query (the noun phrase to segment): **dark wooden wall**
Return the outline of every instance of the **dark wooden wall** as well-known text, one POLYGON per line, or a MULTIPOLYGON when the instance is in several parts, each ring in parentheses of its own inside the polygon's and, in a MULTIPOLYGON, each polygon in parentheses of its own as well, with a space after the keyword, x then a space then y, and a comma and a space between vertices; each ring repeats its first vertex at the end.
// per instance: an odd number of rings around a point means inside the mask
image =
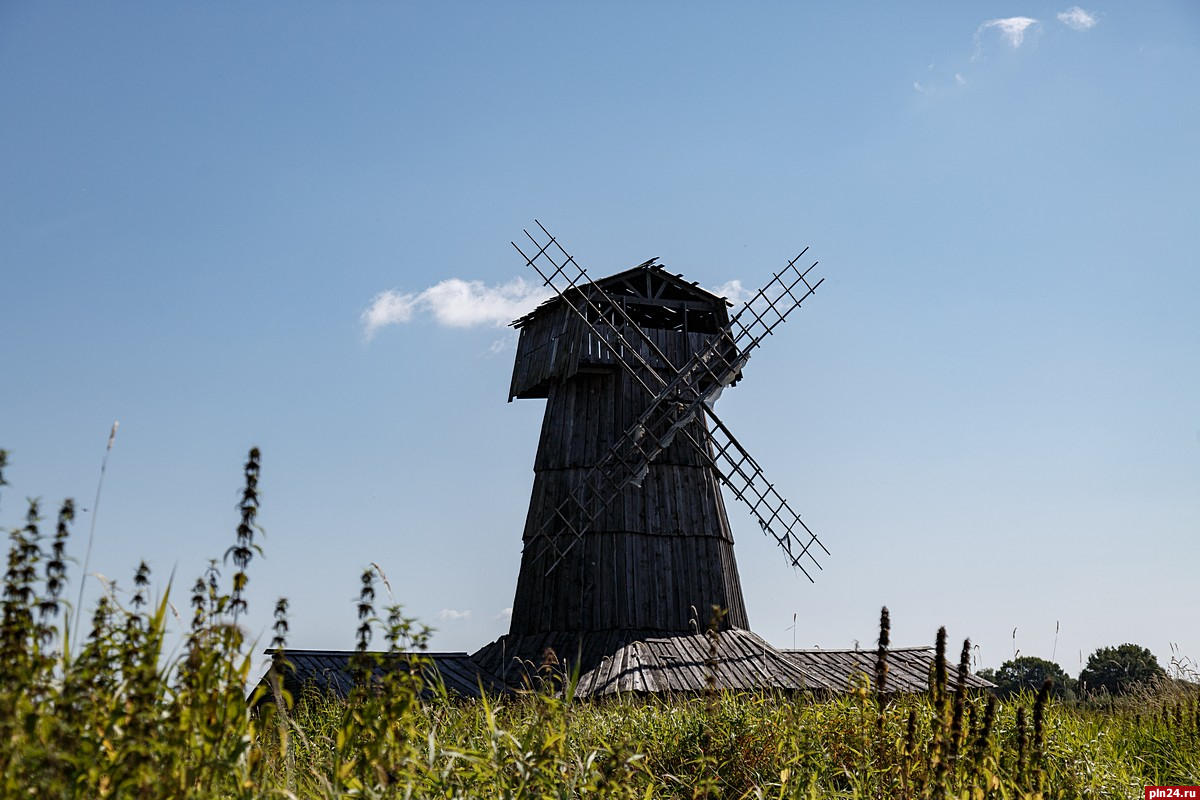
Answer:
POLYGON ((535 399, 546 397, 552 381, 567 381, 580 371, 618 366, 617 359, 628 358, 621 340, 634 345, 645 361, 669 379, 674 369, 682 365, 712 338, 711 334, 649 328, 633 329, 620 319, 615 325, 619 334, 610 329, 606 323, 586 324, 561 301, 558 305, 548 307, 543 313, 529 317, 522 325, 508 398, 535 399), (643 339, 650 338, 667 360, 660 359, 643 339))
MULTIPOLYGON (((727 609, 726 627, 748 628, 730 529, 717 474, 689 440, 706 443, 705 423, 697 419, 655 460, 641 485, 625 487, 552 573, 537 538, 546 520, 645 409, 649 399, 645 389, 614 360, 621 355, 614 337, 599 341, 594 333, 561 317, 571 311, 561 306, 541 319, 531 318, 523 329, 513 383, 513 393, 530 392, 548 399, 535 466, 535 477, 524 536, 525 543, 510 629, 513 634, 631 629, 683 632, 706 628, 712 604, 727 609)), ((666 379, 712 336, 675 330, 644 329, 666 358, 665 362, 631 332, 626 338, 666 379)), ((636 371, 653 389, 658 386, 640 366, 636 371)), ((550 535, 571 537, 570 533, 551 527, 550 535)))

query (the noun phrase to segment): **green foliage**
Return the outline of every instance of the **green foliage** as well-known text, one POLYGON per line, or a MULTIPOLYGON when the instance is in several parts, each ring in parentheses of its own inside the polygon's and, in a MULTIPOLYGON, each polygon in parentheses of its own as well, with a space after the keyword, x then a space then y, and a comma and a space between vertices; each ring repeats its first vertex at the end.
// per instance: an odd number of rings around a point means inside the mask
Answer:
POLYGON ((1054 662, 1031 656, 1023 656, 1004 662, 998 670, 980 670, 978 675, 996 684, 998 696, 1008 697, 1021 692, 1036 692, 1048 680, 1053 681, 1052 695, 1061 699, 1073 699, 1075 683, 1059 665, 1054 662))
POLYGON ((1166 674, 1151 651, 1141 646, 1127 643, 1116 647, 1100 647, 1091 655, 1080 675, 1079 684, 1084 691, 1092 693, 1105 691, 1113 695, 1125 694, 1136 686, 1153 682, 1166 674))
MULTIPOLYGON (((244 692, 251 664, 230 606, 237 592, 222 592, 215 564, 194 600, 196 616, 184 655, 176 663, 162 664, 170 586, 156 604, 149 599, 150 570, 143 562, 134 573, 132 594, 123 605, 115 586, 96 604, 87 638, 72 649, 60 596, 67 579, 65 549, 75 511, 71 500, 63 503, 52 538, 42 534, 39 503, 31 502, 25 525, 11 530, 0 626, 0 742, 0 794, 69 797, 155 796, 251 797, 262 759, 253 757, 258 723, 248 710, 244 692)), ((259 454, 254 449, 246 467, 247 492, 252 495, 259 454)), ((233 577, 234 586, 245 584, 244 558, 233 577)), ((239 533, 239 543, 252 549, 253 530, 239 533)))
MULTIPOLYGON (((365 571, 360 584, 356 689, 344 701, 306 691, 290 698, 278 678, 286 668, 287 603, 275 608, 274 660, 262 687, 246 698, 251 662, 237 619, 244 613, 248 569, 256 553, 259 453, 250 452, 228 581, 215 561, 191 588, 192 619, 182 654, 172 662, 162 659, 170 586, 153 602, 148 568, 138 566, 129 596, 111 590, 93 609, 87 638, 72 648, 59 597, 67 579, 65 549, 75 508, 64 502, 52 533, 44 532, 38 504, 32 504, 24 523, 12 531, 0 613, 0 796, 79 798, 543 798, 807 798, 840 797, 935 798, 1120 798, 1140 795, 1142 785, 1200 783, 1200 704, 1191 684, 1163 683, 1157 695, 1144 687, 1108 707, 1063 705, 1045 691, 998 697, 947 691, 946 632, 939 631, 935 689, 929 696, 882 696, 878 684, 886 672, 888 615, 882 617, 875 687, 867 678, 838 698, 710 691, 703 696, 619 698, 582 703, 573 701, 570 684, 551 676, 526 693, 466 702, 425 681, 421 654, 429 633, 391 604, 376 612, 376 571, 365 571), (368 652, 379 636, 387 652, 368 652), (405 669, 387 668, 405 658, 405 669)), ((957 671, 964 676, 970 650, 965 642, 957 671)))

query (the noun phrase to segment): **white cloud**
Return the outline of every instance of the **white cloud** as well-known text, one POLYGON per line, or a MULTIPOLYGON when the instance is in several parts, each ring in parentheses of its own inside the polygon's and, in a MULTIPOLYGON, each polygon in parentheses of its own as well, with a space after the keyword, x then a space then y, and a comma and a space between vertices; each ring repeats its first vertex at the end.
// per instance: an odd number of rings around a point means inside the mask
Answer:
POLYGON ((966 79, 960 74, 956 73, 955 76, 955 81, 957 85, 961 86, 965 86, 967 83, 966 79))
POLYGON ((1057 14, 1057 19, 1064 24, 1076 31, 1081 31, 1089 29, 1095 26, 1098 21, 1094 15, 1077 6, 1073 6, 1063 12, 1057 14))
POLYGON ((471 618, 472 614, 470 610, 459 611, 454 609, 446 608, 442 608, 435 616, 435 620, 441 622, 467 620, 471 618))
POLYGON ((512 607, 508 607, 503 609, 496 615, 495 619, 500 620, 511 619, 513 610, 512 607))
POLYGON ((407 322, 411 320, 416 300, 416 295, 399 293, 394 291, 385 291, 376 296, 367 310, 363 312, 362 318, 368 337, 372 336, 375 330, 386 325, 407 322))
POLYGON ((506 336, 496 339, 490 344, 487 352, 490 355, 501 355, 514 350, 518 337, 515 329, 506 336))
POLYGON ((735 279, 726 282, 709 290, 716 295, 724 297, 735 305, 738 305, 747 301, 753 296, 754 292, 744 288, 740 280, 735 279))
POLYGON ((980 32, 993 27, 998 30, 1003 38, 1015 49, 1020 47, 1024 40, 1027 31, 1038 24, 1038 20, 1027 17, 1020 16, 1000 19, 995 19, 984 22, 979 28, 980 32))
POLYGON ((930 88, 923 86, 920 82, 914 81, 913 84, 913 88, 918 92, 924 94, 930 94, 934 91, 930 88))
POLYGON ((457 278, 446 279, 418 293, 406 293, 395 290, 380 292, 361 316, 366 337, 370 340, 381 327, 409 322, 419 313, 430 316, 439 324, 450 327, 471 327, 485 325, 500 327, 527 313, 552 294, 552 290, 518 277, 504 284, 489 286, 480 281, 467 281, 457 278))

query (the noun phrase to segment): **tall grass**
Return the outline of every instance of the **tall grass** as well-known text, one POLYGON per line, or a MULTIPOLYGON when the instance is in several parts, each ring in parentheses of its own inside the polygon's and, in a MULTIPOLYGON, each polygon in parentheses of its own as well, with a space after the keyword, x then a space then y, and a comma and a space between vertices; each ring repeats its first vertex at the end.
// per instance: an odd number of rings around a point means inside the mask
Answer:
MULTIPOLYGON (((151 575, 143 563, 133 574, 133 593, 126 602, 111 592, 93 607, 85 640, 71 645, 63 615, 73 503, 65 502, 49 527, 33 502, 22 524, 12 529, 0 611, 0 796, 206 798, 295 797, 550 797, 911 798, 1138 798, 1145 784, 1200 784, 1200 710, 1194 685, 1168 681, 1113 701, 1067 706, 1042 691, 1004 700, 947 687, 946 632, 939 631, 934 686, 928 695, 886 695, 890 617, 883 613, 875 672, 837 698, 709 691, 700 696, 628 697, 577 703, 568 682, 550 674, 526 692, 474 701, 455 699, 423 679, 420 659, 429 633, 394 604, 376 607, 377 569, 368 569, 360 580, 357 686, 347 700, 306 692, 294 699, 281 687, 289 625, 285 599, 275 606, 274 659, 266 681, 247 698, 252 659, 236 621, 245 613, 249 569, 257 552, 259 453, 252 449, 243 471, 244 485, 233 545, 191 587, 192 617, 181 656, 163 660, 170 586, 151 604, 151 575)), ((970 644, 964 644, 957 672, 966 673, 970 644)), ((719 636, 713 628, 711 659, 720 659, 719 636)), ((0 450, 0 486, 7 460, 0 450)))

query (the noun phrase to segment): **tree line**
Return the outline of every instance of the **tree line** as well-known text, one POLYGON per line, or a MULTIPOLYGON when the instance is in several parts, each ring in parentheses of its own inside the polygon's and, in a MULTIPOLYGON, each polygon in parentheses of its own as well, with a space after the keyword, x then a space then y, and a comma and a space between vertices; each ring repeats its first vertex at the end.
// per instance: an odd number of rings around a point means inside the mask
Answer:
POLYGON ((1112 695, 1124 695, 1139 686, 1153 683, 1166 677, 1166 672, 1149 648, 1134 644, 1126 643, 1113 647, 1101 647, 1092 653, 1077 679, 1071 678, 1058 663, 1033 656, 1021 656, 1005 662, 997 669, 980 669, 977 675, 996 684, 998 692, 1002 697, 1028 690, 1037 691, 1049 678, 1053 683, 1052 693, 1059 698, 1068 699, 1105 693, 1112 695))

